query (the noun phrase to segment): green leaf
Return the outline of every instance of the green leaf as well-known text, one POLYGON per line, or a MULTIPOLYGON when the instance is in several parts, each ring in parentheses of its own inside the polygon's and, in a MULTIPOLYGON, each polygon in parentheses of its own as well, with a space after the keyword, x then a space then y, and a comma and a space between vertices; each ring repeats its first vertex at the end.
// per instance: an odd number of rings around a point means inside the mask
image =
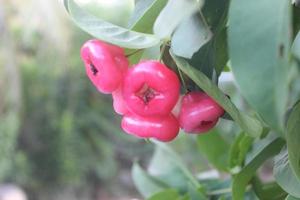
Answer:
POLYGON ((160 50, 160 46, 159 45, 155 45, 157 46, 154 46, 150 48, 145 49, 141 59, 144 60, 159 60, 161 54, 160 50))
POLYGON ((152 33, 153 31, 152 29, 155 21, 157 17, 160 13, 161 11, 167 3, 168 0, 144 0, 142 1, 138 1, 136 5, 132 21, 134 21, 130 26, 132 30, 145 33, 152 33))
POLYGON ((99 39, 125 48, 139 49, 151 47, 156 45, 161 41, 153 35, 131 31, 122 27, 118 26, 112 24, 87 13, 80 8, 75 4, 73 0, 68 0, 68 9, 69 13, 73 20, 77 25, 79 27, 86 32, 99 39))
POLYGON ((135 0, 128 0, 116 1, 112 0, 108 3, 107 1, 103 0, 74 0, 75 3, 82 9, 90 14, 91 14, 103 20, 119 26, 126 27, 134 9, 135 4, 135 0))
POLYGON ((278 184, 288 193, 295 197, 300 198, 300 182, 296 177, 290 166, 288 158, 288 154, 287 151, 282 151, 279 155, 275 157, 275 163, 273 171, 274 176, 278 184))
POLYGON ((69 12, 68 5, 68 0, 63 0, 63 4, 67 12, 69 12))
POLYGON ((228 33, 229 41, 229 48, 232 67, 233 72, 242 94, 248 102, 264 119, 272 127, 279 131, 283 131, 283 121, 287 99, 287 94, 288 90, 287 86, 288 82, 287 77, 289 66, 289 56, 291 32, 291 5, 290 1, 284 0, 232 0, 229 13, 229 29, 228 33))
POLYGON ((155 194, 146 200, 175 200, 180 197, 177 191, 173 189, 170 189, 166 190, 159 192, 155 194))
POLYGON ((171 46, 172 51, 178 56, 184 57, 187 58, 191 58, 196 51, 197 51, 205 44, 211 39, 212 35, 211 31, 206 23, 204 18, 198 13, 196 13, 187 18, 183 20, 175 31, 172 37, 171 46))
POLYGON ((228 167, 227 163, 229 152, 229 145, 219 133, 216 129, 213 129, 213 130, 206 134, 199 135, 197 138, 197 142, 200 153, 202 153, 208 160, 212 165, 218 169, 223 171, 227 171, 228 167), (219 144, 217 145, 211 145, 213 144, 219 144))
POLYGON ((207 200, 207 199, 204 195, 202 190, 201 192, 201 188, 199 189, 197 189, 190 184, 189 183, 188 192, 190 198, 188 199, 193 200, 207 200))
POLYGON ((233 179, 232 190, 233 200, 238 200, 243 199, 246 188, 248 184, 251 179, 255 174, 257 169, 269 158, 275 155, 280 151, 284 144, 284 143, 283 139, 279 138, 275 138, 268 143, 264 145, 260 152, 258 152, 254 158, 237 174, 235 175, 233 179))
POLYGON ((156 148, 154 155, 151 161, 148 169, 149 173, 162 181, 170 186, 170 187, 178 189, 181 192, 188 192, 188 185, 191 184, 197 189, 201 186, 200 185, 187 168, 182 162, 181 160, 175 152, 165 144, 159 142, 155 142, 156 148))
POLYGON ((219 34, 214 34, 213 37, 208 43, 201 47, 199 51, 194 54, 192 58, 189 62, 192 66, 198 69, 202 72, 207 76, 211 78, 213 77, 213 74, 214 68, 217 73, 218 77, 219 76, 226 64, 228 60, 227 39, 226 29, 225 28, 218 33, 219 34))
POLYGON ((270 199, 275 200, 282 200, 285 196, 286 198, 287 194, 276 182, 266 183, 263 184, 257 177, 254 177, 251 182, 256 195, 260 198, 258 199, 266 200, 270 199))
POLYGON ((182 20, 190 16, 195 13, 200 9, 200 4, 196 1, 198 0, 169 0, 167 4, 161 12, 157 18, 154 25, 154 32, 159 38, 163 39, 170 38, 172 34, 182 20))
POLYGON ((300 29, 300 10, 299 6, 297 6, 299 7, 293 6, 293 21, 292 19, 293 23, 293 38, 297 35, 300 29))
POLYGON ((290 195, 288 195, 285 200, 300 200, 300 198, 297 198, 290 195))
POLYGON ((179 68, 186 74, 206 93, 216 101, 219 105, 223 107, 226 111, 239 125, 246 133, 253 137, 258 137, 262 134, 263 128, 261 122, 254 118, 246 114, 240 112, 236 107, 224 93, 206 76, 201 72, 189 65, 185 59, 175 56, 170 50, 170 53, 179 68))
POLYGON ((253 138, 248 136, 243 133, 240 133, 235 139, 230 149, 229 167, 232 169, 233 168, 237 167, 241 167, 244 163, 246 156, 254 140, 253 138))
POLYGON ((202 9, 203 14, 207 22, 213 33, 212 39, 197 52, 193 57, 190 63, 192 66, 196 67, 203 72, 209 77, 212 77, 212 72, 215 68, 218 77, 219 76, 226 64, 228 60, 227 35, 226 22, 227 24, 227 13, 229 5, 229 0, 210 0, 206 1, 202 9), (211 71, 207 74, 206 71, 211 71))
POLYGON ((149 197, 153 194, 164 190, 168 188, 165 184, 154 177, 153 177, 145 172, 139 165, 138 163, 134 163, 132 170, 132 175, 133 181, 137 189, 145 198, 149 197))
POLYGON ((300 153, 299 149, 300 143, 300 133, 299 135, 300 127, 300 102, 298 102, 294 107, 292 111, 288 120, 287 126, 286 137, 287 145, 289 160, 290 165, 298 179, 300 180, 300 153))
POLYGON ((214 51, 213 55, 214 61, 214 68, 215 68, 218 75, 219 76, 225 67, 228 61, 228 53, 227 34, 227 29, 225 28, 222 30, 221 30, 219 34, 214 37, 212 43, 213 43, 214 51))
POLYGON ((299 60, 300 60, 300 33, 299 31, 293 43, 292 48, 292 52, 295 57, 299 60))
POLYGON ((205 17, 214 34, 216 34, 226 26, 227 20, 227 14, 230 0, 210 0, 209 1, 205 1, 205 2, 202 9, 203 14, 205 17))
POLYGON ((126 55, 130 55, 128 56, 127 57, 127 58, 129 62, 130 65, 137 64, 140 60, 143 55, 145 50, 143 49, 134 50, 132 49, 127 49, 126 54, 126 55))

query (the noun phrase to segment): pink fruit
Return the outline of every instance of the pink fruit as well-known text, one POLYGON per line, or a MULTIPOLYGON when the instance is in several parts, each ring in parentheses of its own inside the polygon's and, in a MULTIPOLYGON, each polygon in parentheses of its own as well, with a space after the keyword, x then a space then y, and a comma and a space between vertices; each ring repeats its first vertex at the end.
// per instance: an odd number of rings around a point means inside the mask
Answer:
POLYGON ((88 76, 94 85, 100 92, 105 93, 110 93, 116 90, 120 85, 127 70, 129 64, 127 58, 125 57, 123 49, 119 47, 94 39, 88 41, 82 46, 81 51, 81 57, 84 62, 86 68, 86 72, 88 76))
POLYGON ((141 116, 167 116, 171 111, 175 105, 179 97, 180 82, 178 78, 175 73, 163 64, 156 61, 143 61, 128 70, 124 80, 123 89, 123 96, 129 110, 134 113, 141 116))
POLYGON ((202 133, 208 131, 215 126, 218 121, 219 117, 224 114, 223 108, 218 105, 215 101, 206 94, 202 92, 190 92, 183 97, 181 111, 180 110, 179 120, 180 126, 185 132, 190 133, 202 133))
POLYGON ((127 107, 122 94, 122 89, 121 87, 116 90, 117 91, 112 92, 113 102, 113 107, 116 113, 121 114, 119 115, 123 115, 127 113, 128 111, 127 107))
POLYGON ((178 135, 179 131, 179 124, 177 119, 171 114, 167 116, 163 117, 143 117, 133 114, 129 113, 124 116, 122 120, 122 124, 121 125, 123 130, 127 133, 135 136, 141 138, 153 138, 162 141, 167 142, 172 140, 178 135))

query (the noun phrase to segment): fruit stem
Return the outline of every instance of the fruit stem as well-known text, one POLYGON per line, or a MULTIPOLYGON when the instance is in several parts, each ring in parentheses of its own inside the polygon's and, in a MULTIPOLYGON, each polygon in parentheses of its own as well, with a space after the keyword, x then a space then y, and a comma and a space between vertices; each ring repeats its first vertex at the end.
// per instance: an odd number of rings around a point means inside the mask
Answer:
POLYGON ((159 59, 160 62, 162 62, 163 56, 167 46, 167 42, 163 42, 161 49, 161 53, 159 59))
POLYGON ((182 84, 184 89, 187 94, 189 91, 187 88, 185 81, 183 77, 182 71, 181 71, 177 65, 176 64, 177 68, 182 84))
POLYGON ((140 51, 144 50, 142 49, 138 49, 130 53, 125 55, 126 57, 130 57, 139 52, 140 51))

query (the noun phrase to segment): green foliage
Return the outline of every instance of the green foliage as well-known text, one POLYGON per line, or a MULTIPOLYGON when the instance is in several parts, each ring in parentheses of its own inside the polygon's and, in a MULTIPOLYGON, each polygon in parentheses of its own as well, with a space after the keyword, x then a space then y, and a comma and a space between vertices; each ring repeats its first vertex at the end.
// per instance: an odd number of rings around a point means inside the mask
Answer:
POLYGON ((76 74, 70 73, 57 76, 52 74, 46 73, 31 64, 30 66, 24 66, 24 87, 25 98, 24 113, 28 114, 24 121, 22 143, 22 150, 25 151, 37 177, 36 182, 40 182, 44 185, 61 184, 71 184, 76 185, 82 183, 86 174, 92 172, 97 174, 98 163, 100 159, 110 157, 107 162, 103 162, 102 168, 111 169, 103 176, 98 176, 98 178, 110 178, 116 171, 116 164, 112 159, 113 153, 111 153, 112 149, 107 145, 103 147, 102 136, 96 136, 104 130, 96 123, 102 117, 98 112, 104 109, 104 105, 110 104, 109 100, 106 104, 100 106, 94 107, 96 101, 98 101, 91 90, 83 86, 86 85, 81 78, 80 73, 76 74), (90 111, 92 105, 94 110, 90 111), (30 124, 36 124, 34 127, 30 124), (90 162, 94 160, 98 162, 90 162), (93 129, 88 128, 93 126, 93 129))
POLYGON ((287 91, 288 82, 287 77, 289 67, 289 61, 291 26, 291 6, 290 1, 284 0, 255 0, 251 1, 245 0, 233 0, 230 7, 228 36, 230 56, 234 75, 243 95, 249 103, 266 121, 270 126, 279 131, 283 131, 283 119, 286 107, 288 89, 287 91), (257 22, 261 22, 259 28, 256 27, 257 22))
POLYGON ((280 138, 277 138, 273 139, 264 141, 260 150, 256 154, 241 170, 241 171, 234 175, 232 186, 232 191, 233 199, 236 200, 242 199, 246 190, 246 188, 248 184, 251 179, 255 174, 256 170, 269 158, 279 153, 281 149, 284 144, 284 141, 280 138))
POLYGON ((288 120, 287 127, 286 136, 289 159, 289 162, 291 167, 299 180, 300 180, 300 157, 299 146, 300 136, 299 132, 300 128, 300 103, 298 102, 294 107, 292 111, 288 120))
POLYGON ((299 31, 293 43, 292 48, 292 52, 294 56, 298 59, 299 62, 300 58, 300 33, 299 31))
POLYGON ((229 161, 229 165, 230 169, 233 169, 237 167, 239 168, 244 165, 244 162, 247 154, 252 145, 254 140, 252 137, 248 136, 243 133, 240 133, 235 139, 232 145, 231 145, 229 161))
POLYGON ((199 135, 197 138, 197 142, 199 150, 207 159, 211 164, 219 170, 226 171, 228 170, 228 163, 227 163, 229 152, 230 146, 228 143, 222 136, 217 129, 214 129, 207 134, 199 135), (212 145, 210 144, 219 144, 217 145, 212 145))
POLYGON ((149 172, 154 175, 158 177, 158 179, 175 188, 182 192, 188 190, 190 184, 197 189, 200 185, 180 159, 176 153, 166 145, 156 142, 156 149, 149 166, 149 172))
POLYGON ((75 0, 76 3, 83 9, 91 14, 104 20, 120 26, 126 26, 128 22, 128 20, 133 10, 134 6, 134 0, 113 1, 109 3, 100 0, 96 2, 88 0, 75 0))
POLYGON ((172 37, 171 49, 176 55, 187 58, 191 58, 199 49, 201 47, 205 44, 211 39, 212 35, 212 34, 206 22, 201 13, 197 13, 192 15, 186 19, 184 19, 175 31, 172 37))
POLYGON ((183 59, 176 56, 171 52, 171 54, 178 67, 186 74, 205 92, 223 107, 226 112, 235 120, 246 133, 254 137, 260 136, 263 130, 261 122, 257 119, 246 114, 240 112, 236 107, 224 93, 206 76, 201 72, 189 65, 187 61, 183 59))
POLYGON ((300 198, 300 181, 298 180, 290 166, 290 163, 289 163, 287 151, 283 151, 275 158, 274 175, 277 182, 285 191, 295 197, 300 198))
MULTIPOLYGON (((21 124, 20 120, 21 118, 21 103, 20 99, 22 95, 22 92, 20 86, 20 75, 17 69, 18 69, 17 64, 14 60, 14 49, 9 46, 9 38, 4 36, 8 35, 8 31, 3 24, 2 30, 0 34, 0 41, 3 45, 0 48, 0 114, 0 180, 7 180, 7 174, 17 173, 12 170, 15 162, 20 161, 15 155, 20 153, 16 150, 18 135, 21 124)), ((1 15, 0 17, 0 27, 1 25, 1 15)))
POLYGON ((129 30, 102 20, 94 16, 87 13, 75 4, 73 0, 66 0, 68 5, 67 9, 74 21, 77 25, 88 33, 101 40, 127 48, 133 48, 131 49, 140 48, 145 48, 153 46, 159 43, 159 40, 155 36, 148 34, 141 33, 129 30))
POLYGON ((289 194, 285 200, 298 200, 300 198, 296 198, 290 195, 289 194))
POLYGON ((159 142, 155 142, 156 148, 155 152, 152 158, 148 169, 148 173, 144 172, 136 163, 133 167, 133 179, 136 186, 144 197, 149 197, 149 194, 159 192, 150 198, 158 199, 162 198, 166 196, 178 196, 178 194, 182 194, 181 198, 194 200, 199 199, 206 199, 203 192, 203 188, 198 182, 192 175, 188 168, 184 165, 177 155, 171 148, 166 145, 159 142), (174 188, 173 191, 169 189, 174 188))
POLYGON ((139 192, 146 198, 151 196, 152 194, 163 191, 165 189, 169 187, 165 184, 165 183, 146 173, 139 165, 140 164, 135 163, 133 166, 132 171, 132 176, 134 183, 136 186, 139 192))
POLYGON ((155 194, 146 200, 170 200, 179 199, 180 196, 179 195, 177 191, 172 189, 167 189, 169 190, 165 190, 161 192, 159 192, 155 194))
POLYGON ((166 39, 170 38, 173 33, 180 23, 187 17, 188 17, 197 12, 198 8, 200 7, 199 3, 195 0, 186 1, 184 0, 169 0, 167 4, 160 14, 156 20, 153 28, 155 35, 162 39, 166 39), (176 15, 173 14, 176 13, 176 15))
POLYGON ((138 1, 133 15, 131 21, 132 21, 130 26, 132 30, 145 33, 151 33, 153 32, 152 28, 157 17, 160 13, 161 10, 163 9, 167 2, 167 0, 146 0, 144 1, 138 1))

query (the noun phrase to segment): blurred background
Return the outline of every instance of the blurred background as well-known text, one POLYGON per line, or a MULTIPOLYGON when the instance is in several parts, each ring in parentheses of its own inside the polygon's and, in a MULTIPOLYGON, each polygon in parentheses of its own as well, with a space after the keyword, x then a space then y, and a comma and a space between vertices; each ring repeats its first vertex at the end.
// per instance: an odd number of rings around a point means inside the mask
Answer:
MULTIPOLYGON (((130 171, 133 161, 138 159, 143 166, 147 165, 153 152, 153 145, 142 140, 136 139, 123 133, 120 128, 120 117, 113 112, 111 96, 98 93, 86 76, 84 68, 79 56, 80 46, 91 37, 75 27, 65 11, 61 3, 57 0, 0 0, 0 200, 118 200, 141 199, 133 184, 130 171)), ((172 145, 190 169, 195 172, 211 169, 199 151, 194 151, 197 147, 195 137, 186 137, 182 134, 172 145)), ((224 143, 230 143, 238 130, 232 123, 221 120, 219 125, 226 136, 224 143)), ((232 83, 232 78, 229 73, 229 78, 225 76, 222 86, 227 94, 232 94, 236 91, 232 83)), ((239 97, 233 99, 241 108, 243 103, 239 97)), ((226 162, 223 156, 218 162, 226 162)))
MULTIPOLYGON (((69 19, 61 3, 56 0, 30 0, 26 1, 18 0, 0 0, 0 183, 0 199, 4 199, 1 194, 6 192, 15 191, 21 193, 14 186, 22 188, 25 192, 28 200, 109 199, 128 199, 140 197, 135 190, 131 180, 130 170, 134 158, 141 157, 146 160, 152 151, 152 145, 126 135, 121 130, 119 126, 120 117, 113 112, 111 96, 99 94, 86 77, 83 65, 80 59, 79 52, 81 45, 90 37, 75 27, 69 19)), ((12 197, 8 200, 22 200, 22 197, 12 197)))

